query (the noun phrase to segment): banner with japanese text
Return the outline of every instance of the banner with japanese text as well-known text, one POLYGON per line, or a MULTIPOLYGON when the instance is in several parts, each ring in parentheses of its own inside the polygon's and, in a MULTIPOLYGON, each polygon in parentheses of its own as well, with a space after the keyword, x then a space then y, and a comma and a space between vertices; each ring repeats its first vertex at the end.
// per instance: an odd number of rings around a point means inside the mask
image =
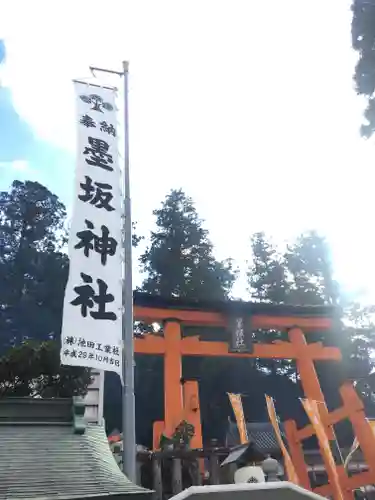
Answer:
POLYGON ((233 409, 239 433, 240 439, 241 444, 244 444, 248 442, 248 438, 245 418, 244 415, 241 395, 239 394, 228 393, 228 396, 233 409))
POLYGON ((267 408, 269 417, 275 433, 277 441, 280 447, 281 451, 283 455, 285 468, 287 475, 289 481, 295 484, 299 485, 299 479, 294 466, 292 460, 283 440, 275 408, 273 399, 267 395, 265 395, 267 408))
POLYGON ((328 437, 320 416, 317 402, 313 400, 301 399, 302 403, 316 434, 320 447, 323 460, 327 470, 327 475, 333 491, 333 498, 336 500, 343 500, 344 496, 342 491, 335 461, 333 456, 328 437))
POLYGON ((69 236, 69 276, 65 292, 62 327, 61 364, 87 367, 121 373, 122 369, 122 222, 122 206, 121 173, 119 164, 117 139, 116 90, 74 81, 76 102, 77 151, 73 210, 69 236))

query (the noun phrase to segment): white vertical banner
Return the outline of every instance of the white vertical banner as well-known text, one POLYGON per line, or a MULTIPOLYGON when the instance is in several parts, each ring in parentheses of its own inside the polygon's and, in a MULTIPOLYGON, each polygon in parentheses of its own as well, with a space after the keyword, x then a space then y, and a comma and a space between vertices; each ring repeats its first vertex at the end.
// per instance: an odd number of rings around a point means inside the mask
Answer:
POLYGON ((69 253, 70 261, 69 276, 65 292, 62 329, 61 363, 65 365, 81 366, 121 373, 122 369, 122 211, 121 172, 119 163, 117 137, 116 90, 74 81, 76 101, 76 126, 78 130, 76 168, 73 210, 69 239, 69 253))

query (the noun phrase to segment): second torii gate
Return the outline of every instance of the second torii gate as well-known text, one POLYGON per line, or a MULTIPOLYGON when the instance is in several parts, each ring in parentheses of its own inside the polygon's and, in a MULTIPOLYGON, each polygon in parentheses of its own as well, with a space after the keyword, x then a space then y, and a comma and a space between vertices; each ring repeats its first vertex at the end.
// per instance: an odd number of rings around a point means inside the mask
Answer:
MULTIPOLYGON (((164 356, 164 432, 168 435, 172 434, 185 415, 182 385, 182 356, 245 357, 250 358, 295 359, 306 398, 321 401, 325 401, 314 365, 315 360, 341 360, 340 350, 334 347, 324 347, 320 342, 308 344, 303 332, 328 330, 332 328, 333 307, 316 307, 272 305, 237 301, 215 302, 191 302, 178 299, 167 300, 141 293, 134 293, 134 319, 148 323, 157 322, 163 324, 163 336, 149 334, 135 340, 135 353, 164 356), (228 341, 212 341, 200 340, 199 336, 183 336, 183 326, 196 327, 224 327, 228 333, 228 341), (289 342, 277 341, 270 343, 251 343, 251 332, 257 329, 272 329, 288 331, 289 342)), ((196 430, 195 443, 202 443, 200 424, 196 430)), ((322 413, 327 413, 325 405, 320 405, 322 413)))

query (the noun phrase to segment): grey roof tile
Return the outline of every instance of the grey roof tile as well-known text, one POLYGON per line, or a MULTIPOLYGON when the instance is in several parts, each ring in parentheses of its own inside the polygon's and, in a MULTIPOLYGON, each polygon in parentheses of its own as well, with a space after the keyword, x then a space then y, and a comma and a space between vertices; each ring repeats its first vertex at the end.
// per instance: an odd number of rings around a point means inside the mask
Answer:
POLYGON ((109 448, 104 428, 97 425, 87 425, 84 435, 74 434, 72 425, 34 425, 1 425, 0 427, 0 500, 14 500, 29 499, 42 500, 65 500, 116 495, 144 495, 150 492, 130 482, 120 470, 109 448))
MULTIPOLYGON (((279 445, 277 441, 276 436, 271 423, 265 422, 247 422, 246 424, 249 441, 254 443, 259 450, 265 453, 270 453, 279 449, 279 445)), ((228 426, 227 437, 227 446, 235 446, 239 444, 239 432, 236 423, 230 422, 228 426)), ((282 423, 280 427, 283 438, 284 436, 282 423)))

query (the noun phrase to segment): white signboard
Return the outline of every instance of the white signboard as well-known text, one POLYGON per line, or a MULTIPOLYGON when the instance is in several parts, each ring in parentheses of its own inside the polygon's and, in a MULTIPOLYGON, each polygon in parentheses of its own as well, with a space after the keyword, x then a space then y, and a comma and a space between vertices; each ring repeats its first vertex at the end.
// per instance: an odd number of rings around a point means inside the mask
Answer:
POLYGON ((69 251, 70 263, 69 276, 65 293, 62 330, 61 363, 65 365, 82 366, 121 373, 122 369, 122 210, 121 174, 119 164, 117 141, 116 90, 89 85, 85 83, 75 82, 76 106, 76 125, 78 129, 77 156, 73 212, 69 238, 69 251))

